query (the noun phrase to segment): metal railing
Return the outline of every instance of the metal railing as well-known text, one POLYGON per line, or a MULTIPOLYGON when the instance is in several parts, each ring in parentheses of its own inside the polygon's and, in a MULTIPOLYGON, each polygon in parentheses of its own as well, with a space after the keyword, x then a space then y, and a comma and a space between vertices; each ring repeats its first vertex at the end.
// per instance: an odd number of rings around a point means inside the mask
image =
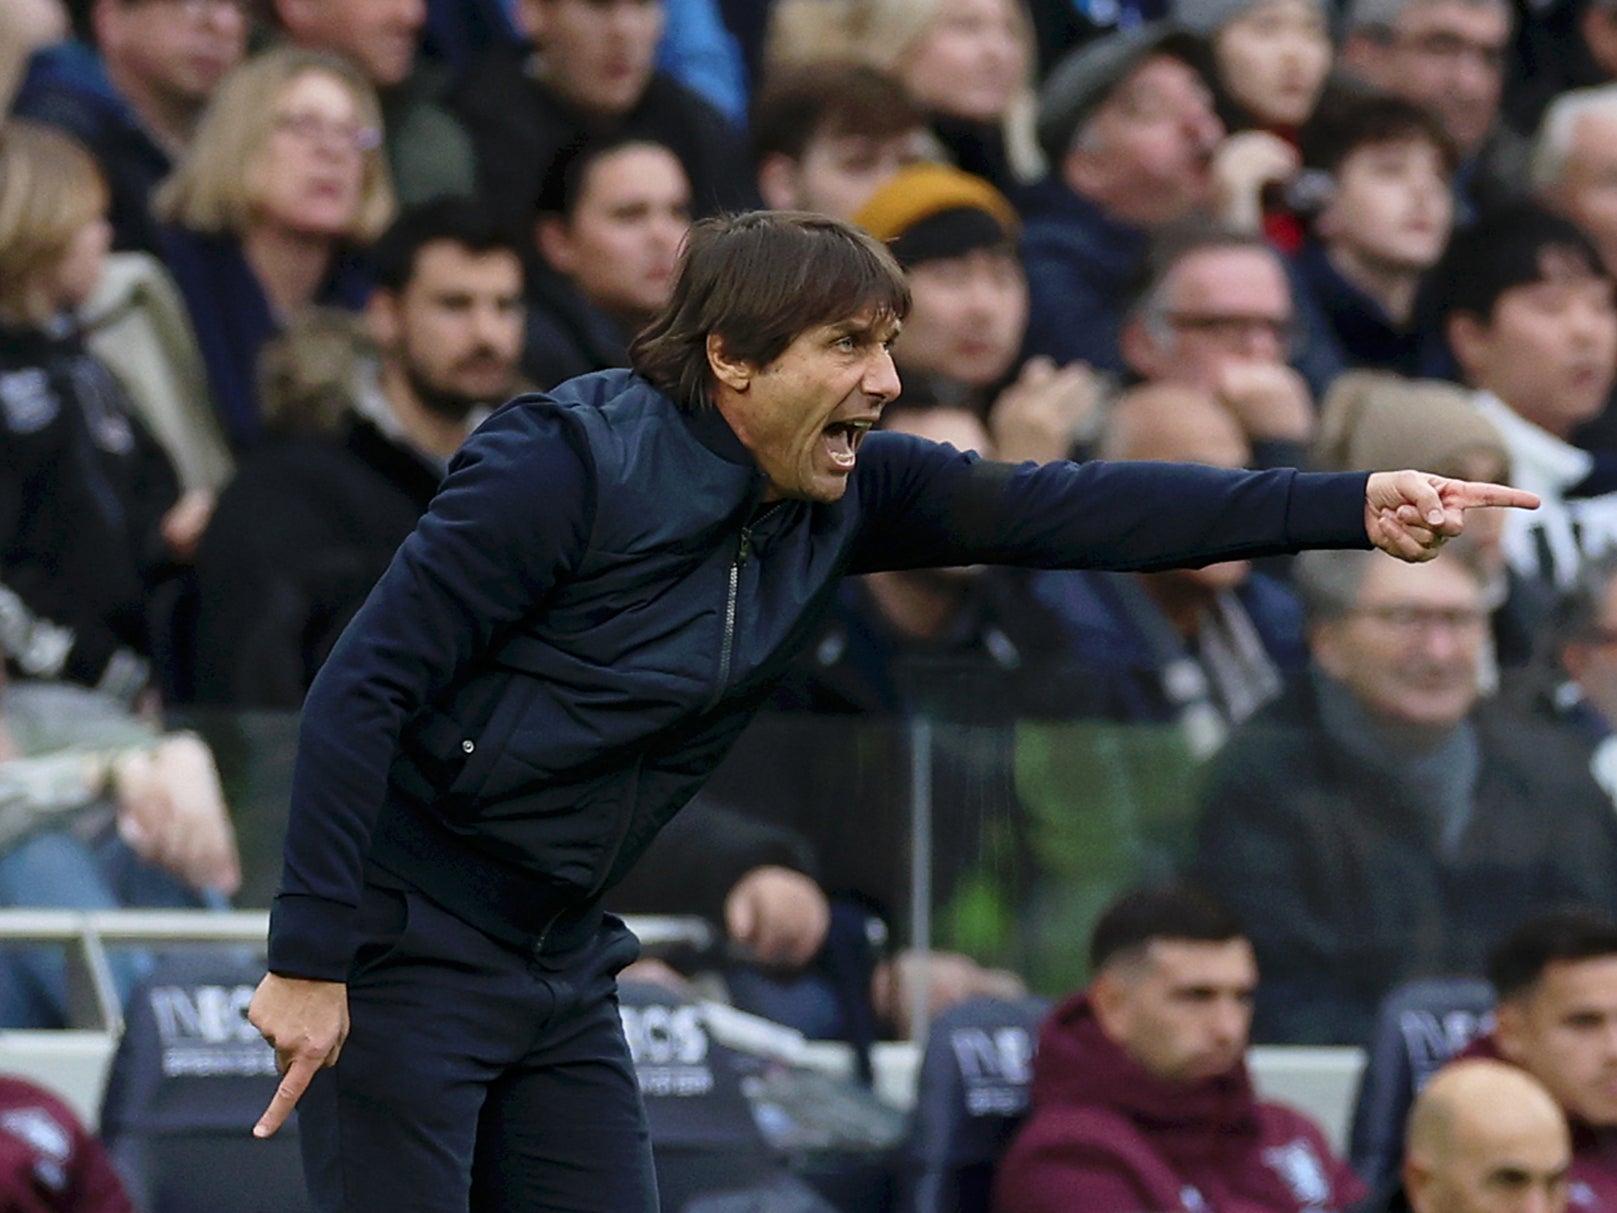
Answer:
MULTIPOLYGON (((109 949, 135 947, 233 946, 252 949, 263 955, 269 918, 265 911, 155 910, 80 911, 45 909, 0 909, 0 947, 43 946, 60 948, 66 959, 69 1027, 121 1032, 123 1021, 121 1000, 108 955, 109 949)), ((715 927, 699 917, 642 915, 626 917, 625 922, 640 940, 645 955, 656 955, 678 947, 706 951, 715 945, 715 927)))

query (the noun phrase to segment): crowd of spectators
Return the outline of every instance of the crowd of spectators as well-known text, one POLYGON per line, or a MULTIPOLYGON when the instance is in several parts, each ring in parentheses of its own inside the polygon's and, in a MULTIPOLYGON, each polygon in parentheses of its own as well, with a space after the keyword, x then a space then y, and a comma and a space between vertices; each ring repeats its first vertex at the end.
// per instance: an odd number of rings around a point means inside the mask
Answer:
MULTIPOLYGON (((1034 718, 1138 725, 1173 737, 1201 792, 1164 864, 1194 872, 1241 910, 1260 971, 1258 1040, 1358 1043, 1382 994, 1404 977, 1480 967, 1486 943, 1528 915, 1572 901, 1617 913, 1617 593, 1617 299, 1617 9, 1607 0, 735 0, 17 0, 0 8, 0 634, 14 681, 74 684, 151 734, 164 707, 294 710, 331 643, 423 510, 463 435, 511 394, 626 365, 634 332, 668 300, 684 233, 702 215, 763 205, 817 210, 859 224, 887 242, 911 279, 915 307, 894 352, 906 391, 885 422, 1002 459, 1172 459, 1230 467, 1397 468, 1506 479, 1543 496, 1543 510, 1480 524, 1429 567, 1358 555, 1147 573, 960 571, 890 573, 851 583, 775 699, 787 745, 741 754, 720 777, 711 837, 737 835, 731 810, 779 832, 680 904, 728 917, 774 968, 803 969, 849 898, 904 930, 903 864, 907 733, 872 748, 897 774, 865 781, 835 721, 967 721, 973 743, 936 758, 938 900, 983 894, 976 860, 1029 864, 1050 824, 1029 812, 1019 721, 1034 718), (989 842, 957 836, 961 817, 1010 823, 989 842), (760 867, 802 878, 746 881, 760 867)), ((940 966, 939 1000, 1005 984, 986 951, 940 966)), ((1002 880, 1002 919, 1035 915, 1031 888, 1002 880)), ((0 840, 8 851, 60 822, 42 812, 0 840)), ((236 879, 213 874, 180 882, 216 900, 236 879)))

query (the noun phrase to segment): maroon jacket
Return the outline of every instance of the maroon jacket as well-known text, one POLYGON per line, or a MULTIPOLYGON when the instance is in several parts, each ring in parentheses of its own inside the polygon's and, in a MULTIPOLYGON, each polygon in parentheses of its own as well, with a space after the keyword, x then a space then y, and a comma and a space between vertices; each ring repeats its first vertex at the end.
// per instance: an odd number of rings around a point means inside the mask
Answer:
POLYGON ((1103 1034, 1085 995, 1079 994, 1058 1008, 1042 1029, 1034 1070, 1031 1114, 996 1172, 995 1213, 1315 1213, 1343 1209, 1363 1196, 1363 1186, 1330 1151, 1319 1129, 1303 1115, 1281 1106, 1257 1102, 1244 1063, 1221 1077, 1188 1086, 1153 1076, 1103 1034))
POLYGON ((9 1213, 131 1213, 132 1206, 99 1142, 86 1131, 65 1103, 36 1086, 20 1079, 0 1077, 0 1208, 9 1213))
MULTIPOLYGON (((1573 1150, 1573 1161, 1570 1173, 1568 1207, 1571 1213, 1617 1213, 1617 1129, 1594 1126, 1568 1114, 1573 1150)), ((1455 1056, 1454 1061, 1480 1058, 1504 1061, 1493 1033, 1477 1039, 1455 1056)))

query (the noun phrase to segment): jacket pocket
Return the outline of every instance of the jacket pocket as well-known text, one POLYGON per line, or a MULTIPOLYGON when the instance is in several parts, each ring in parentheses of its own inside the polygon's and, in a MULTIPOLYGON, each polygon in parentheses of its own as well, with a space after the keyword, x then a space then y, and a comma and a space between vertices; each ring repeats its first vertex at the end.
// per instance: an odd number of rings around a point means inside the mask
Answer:
POLYGON ((463 815, 486 782, 490 770, 537 692, 536 680, 503 671, 489 671, 466 683, 449 702, 426 710, 403 732, 400 759, 395 768, 395 783, 422 803, 433 803, 452 815, 463 815))

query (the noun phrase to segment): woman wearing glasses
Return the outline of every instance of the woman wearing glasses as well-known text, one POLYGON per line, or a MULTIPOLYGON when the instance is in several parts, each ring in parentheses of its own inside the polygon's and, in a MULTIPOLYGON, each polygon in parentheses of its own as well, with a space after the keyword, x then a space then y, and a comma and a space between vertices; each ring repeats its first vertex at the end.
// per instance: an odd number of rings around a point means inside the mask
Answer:
POLYGON ((255 366, 261 347, 295 315, 312 304, 358 309, 369 285, 355 254, 384 229, 394 210, 393 191, 381 147, 380 112, 371 86, 341 59, 321 53, 278 47, 250 60, 227 77, 205 113, 192 146, 157 195, 157 212, 165 224, 164 256, 186 300, 206 362, 215 405, 228 438, 238 452, 254 444, 262 433, 255 366))

